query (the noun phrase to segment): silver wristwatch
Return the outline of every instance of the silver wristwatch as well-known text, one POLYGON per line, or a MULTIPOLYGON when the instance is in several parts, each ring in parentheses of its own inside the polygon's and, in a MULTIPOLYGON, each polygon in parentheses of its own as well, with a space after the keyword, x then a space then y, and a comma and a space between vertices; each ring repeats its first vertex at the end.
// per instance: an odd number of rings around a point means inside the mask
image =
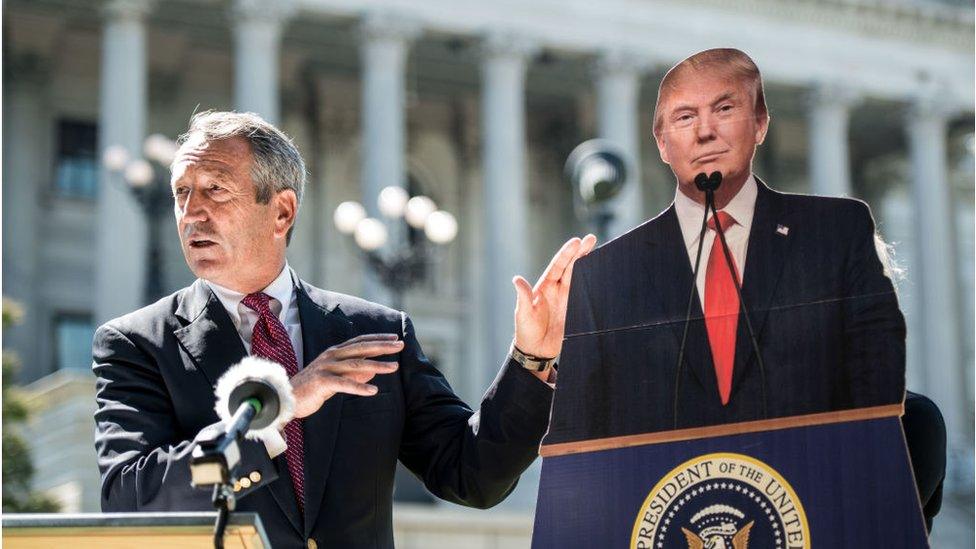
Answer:
POLYGON ((513 343, 510 349, 509 356, 524 368, 534 372, 544 372, 550 369, 556 362, 557 358, 541 358, 528 355, 519 350, 513 343))

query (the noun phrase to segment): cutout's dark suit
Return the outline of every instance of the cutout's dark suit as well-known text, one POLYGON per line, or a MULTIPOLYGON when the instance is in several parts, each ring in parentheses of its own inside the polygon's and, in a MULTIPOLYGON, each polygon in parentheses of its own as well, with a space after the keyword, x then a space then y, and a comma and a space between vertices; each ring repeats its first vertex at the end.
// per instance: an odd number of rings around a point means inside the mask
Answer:
POLYGON ((739 318, 730 402, 721 405, 699 297, 695 296, 680 380, 676 366, 693 272, 673 205, 662 214, 578 260, 573 275, 558 389, 547 444, 673 429, 676 380, 678 385, 677 427, 686 428, 761 419, 764 396, 770 418, 903 402, 905 365, 905 325, 891 281, 885 275, 875 247, 873 219, 866 204, 858 200, 787 194, 773 191, 759 181, 742 289, 765 365, 765 383, 756 362, 744 318, 739 318))
MULTIPOLYGON (((284 456, 270 459, 262 442, 247 441, 242 448, 241 473, 260 472, 261 480, 238 494, 238 510, 258 512, 275 547, 304 547, 309 537, 324 547, 392 547, 392 495, 395 466, 398 459, 422 479, 432 493, 451 502, 485 508, 500 502, 514 487, 521 472, 535 459, 548 418, 553 390, 516 364, 506 364, 484 397, 478 415, 457 398, 442 375, 427 361, 416 339, 411 322, 404 314, 357 298, 324 291, 300 282, 296 289, 306 364, 331 346, 363 333, 398 333, 405 342, 397 373, 374 377, 380 393, 370 398, 338 394, 304 422, 306 511, 300 516, 284 456)), ((102 509, 107 512, 210 510, 210 492, 190 487, 188 464, 193 439, 201 429, 215 422, 213 386, 224 371, 247 354, 227 312, 202 280, 139 311, 109 322, 97 331, 93 345, 94 371, 97 376, 96 446, 102 479, 102 509)))

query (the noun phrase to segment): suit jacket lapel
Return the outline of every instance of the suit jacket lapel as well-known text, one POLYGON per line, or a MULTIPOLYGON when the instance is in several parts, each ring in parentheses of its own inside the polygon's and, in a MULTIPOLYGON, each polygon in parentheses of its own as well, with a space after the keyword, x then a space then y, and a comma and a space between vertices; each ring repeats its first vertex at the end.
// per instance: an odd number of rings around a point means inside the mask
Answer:
MULTIPOLYGON (((761 344, 761 336, 789 250, 790 238, 788 234, 784 235, 779 231, 780 227, 790 227, 781 195, 770 189, 757 177, 758 190, 753 221, 750 231, 745 273, 743 277, 742 298, 748 308, 757 340, 761 344)), ((736 352, 733 373, 732 396, 734 397, 738 384, 755 359, 754 353, 745 319, 741 313, 736 336, 736 352)))
POLYGON ((183 327, 174 331, 174 334, 196 365, 203 373, 212 386, 216 385, 218 379, 229 367, 243 359, 247 353, 230 317, 217 298, 203 280, 199 279, 184 292, 175 314, 188 323, 183 327))
MULTIPOLYGON (((325 403, 317 412, 306 418, 304 423, 305 481, 305 518, 304 523, 305 537, 309 536, 318 517, 327 482, 339 427, 341 411, 344 395, 336 394, 325 403)), ((335 303, 331 303, 327 294, 306 286, 304 282, 299 281, 296 295, 302 327, 304 366, 306 366, 325 350, 352 337, 353 329, 352 323, 335 303), (313 291, 316 298, 311 297, 313 291)))
MULTIPOLYGON (((685 324, 689 293, 693 285, 692 268, 684 243, 674 204, 656 220, 646 240, 650 248, 644 259, 646 269, 653 274, 649 278, 651 285, 649 292, 661 300, 662 321, 668 322, 676 340, 676 347, 680 346, 685 324)), ((717 378, 715 374, 703 318, 701 300, 696 289, 692 300, 691 319, 686 340, 684 362, 707 392, 718 400, 717 378)), ((698 269, 705 269, 704 260, 698 269)))

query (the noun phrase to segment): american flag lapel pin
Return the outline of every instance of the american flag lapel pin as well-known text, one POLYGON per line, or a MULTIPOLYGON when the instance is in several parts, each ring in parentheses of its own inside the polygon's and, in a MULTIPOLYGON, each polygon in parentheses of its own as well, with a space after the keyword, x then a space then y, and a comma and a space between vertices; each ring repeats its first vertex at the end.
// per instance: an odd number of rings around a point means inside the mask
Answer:
POLYGON ((788 236, 789 232, 789 227, 785 226, 781 224, 778 224, 776 230, 777 233, 783 236, 788 236))

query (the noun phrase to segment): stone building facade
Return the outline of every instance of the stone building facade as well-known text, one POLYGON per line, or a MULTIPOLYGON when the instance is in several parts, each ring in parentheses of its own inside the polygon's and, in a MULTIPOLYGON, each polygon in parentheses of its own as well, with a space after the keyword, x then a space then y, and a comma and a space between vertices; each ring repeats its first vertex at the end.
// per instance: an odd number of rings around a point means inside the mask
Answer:
MULTIPOLYGON (((26 305, 25 323, 4 333, 4 346, 15 349, 26 363, 20 377, 38 390, 38 407, 53 410, 33 426, 43 459, 38 482, 85 511, 97 506, 97 477, 81 453, 57 452, 43 421, 91 434, 90 417, 79 421, 54 413, 66 398, 88 398, 90 337, 97 324, 145 304, 149 252, 158 250, 157 274, 166 294, 192 282, 168 214, 148 221, 120 177, 100 168, 101 151, 116 144, 139 156, 145 136, 157 132, 175 139, 195 110, 214 109, 251 110, 278 124, 296 140, 310 169, 309 185, 288 257, 293 268, 312 284, 387 302, 391 296, 370 273, 352 241, 332 228, 332 212, 342 200, 360 200, 372 211, 379 189, 396 184, 429 196, 461 221, 457 241, 437 253, 430 277, 404 297, 403 308, 412 315, 426 350, 466 401, 475 402, 494 376, 511 340, 512 274, 535 277, 564 239, 587 229, 574 212, 572 190, 562 178, 562 164, 576 143, 597 136, 613 141, 634 160, 628 188, 614 203, 616 235, 667 207, 674 193, 673 177, 656 153, 650 121, 659 80, 673 62, 706 47, 735 46, 752 55, 763 71, 773 123, 754 170, 777 189, 866 198, 906 274, 898 285, 909 324, 909 387, 931 396, 942 408, 950 429, 951 491, 973 493, 973 8, 963 2, 836 0, 696 0, 685 2, 550 0, 515 1, 401 0, 10 0, 4 3, 3 192, 3 293, 26 305)), ((508 505, 517 510, 534 506, 535 486, 530 476, 508 505)))

